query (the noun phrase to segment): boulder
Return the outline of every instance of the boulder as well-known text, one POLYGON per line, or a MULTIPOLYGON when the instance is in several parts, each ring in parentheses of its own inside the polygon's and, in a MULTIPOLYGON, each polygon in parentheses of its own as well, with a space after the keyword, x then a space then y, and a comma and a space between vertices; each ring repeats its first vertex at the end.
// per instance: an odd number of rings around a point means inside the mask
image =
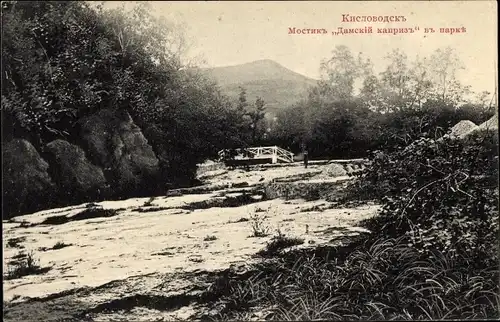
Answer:
POLYGON ((498 131, 498 114, 495 115, 485 122, 471 129, 466 133, 465 132, 464 137, 469 136, 475 133, 482 132, 492 132, 497 133, 498 131))
POLYGON ((103 169, 107 180, 116 194, 124 197, 146 193, 155 188, 155 183, 159 178, 159 161, 140 129, 133 121, 128 112, 122 110, 104 109, 80 120, 81 137, 86 146, 89 157, 93 163, 100 165, 103 169))
POLYGON ((17 215, 38 210, 49 206, 55 187, 53 182, 49 175, 48 171, 49 165, 40 155, 33 145, 28 141, 21 139, 14 139, 2 146, 3 166, 3 171, 2 182, 4 218, 10 218, 17 215))
POLYGON ((463 137, 468 133, 474 129, 478 126, 472 122, 468 120, 463 120, 461 121, 451 128, 450 136, 455 137, 463 137))
POLYGON ((46 145, 46 152, 49 157, 47 159, 51 164, 52 176, 58 187, 65 199, 75 200, 73 198, 82 198, 79 201, 96 198, 99 199, 105 194, 106 186, 106 181, 102 169, 90 162, 86 157, 84 152, 81 148, 66 141, 58 139, 46 145))
POLYGON ((324 173, 331 177, 334 177, 343 176, 347 175, 347 171, 345 170, 343 166, 337 163, 332 163, 325 166, 325 168, 324 173))

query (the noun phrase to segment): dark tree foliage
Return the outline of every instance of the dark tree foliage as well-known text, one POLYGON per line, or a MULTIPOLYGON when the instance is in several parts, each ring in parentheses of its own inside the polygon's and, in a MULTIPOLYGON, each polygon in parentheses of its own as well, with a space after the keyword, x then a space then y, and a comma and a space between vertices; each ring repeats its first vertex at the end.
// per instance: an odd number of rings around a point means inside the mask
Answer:
POLYGON ((289 147, 295 152, 300 152, 300 145, 306 142, 311 158, 340 158, 367 157, 370 150, 381 149, 392 152, 400 146, 405 146, 423 136, 440 137, 461 120, 469 120, 478 125, 493 116, 495 109, 492 93, 483 92, 472 99, 470 88, 457 81, 456 72, 465 69, 452 48, 438 49, 429 58, 417 59, 413 62, 409 61, 407 55, 398 50, 388 54, 386 69, 378 75, 374 74, 372 62, 360 53, 357 58, 346 46, 338 46, 332 53, 332 57, 321 64, 323 77, 304 100, 289 108, 284 109, 280 112, 270 134, 269 141, 280 146, 289 147), (355 89, 357 83, 361 84, 357 94, 355 89))
POLYGON ((391 153, 376 152, 370 160, 371 164, 350 187, 358 199, 374 199, 382 201, 384 205, 381 215, 371 222, 371 228, 379 235, 399 237, 404 236, 409 244, 423 252, 443 251, 453 255, 462 256, 470 261, 469 265, 495 265, 497 257, 496 247, 498 236, 498 134, 489 132, 478 132, 464 140, 451 138, 446 136, 438 140, 422 138, 407 146, 391 153))
POLYGON ((458 107, 446 102, 429 100, 417 109, 404 109, 388 113, 381 113, 368 108, 362 99, 354 98, 350 100, 326 102, 307 100, 289 108, 278 114, 277 123, 272 129, 270 143, 291 148, 295 153, 300 152, 301 142, 305 142, 309 149, 310 156, 314 158, 367 158, 370 152, 375 150, 394 151, 399 147, 403 147, 422 137, 438 138, 446 133, 456 124, 462 120, 469 120, 478 125, 492 117, 494 112, 477 105, 469 104, 458 107))
POLYGON ((172 176, 187 179, 194 177, 195 164, 215 155, 221 148, 242 145, 237 125, 239 117, 216 86, 181 65, 170 36, 176 32, 163 27, 155 22, 146 6, 140 5, 128 14, 119 9, 104 10, 98 6, 94 9, 87 2, 77 1, 17 2, 2 2, 2 122, 3 140, 7 141, 15 137, 28 139, 39 149, 52 139, 61 138, 78 143, 78 120, 102 108, 124 109, 130 113, 137 124, 144 130, 151 125, 156 131, 144 131, 155 135, 146 137, 155 143, 154 150, 163 156, 161 160, 165 172, 172 176))

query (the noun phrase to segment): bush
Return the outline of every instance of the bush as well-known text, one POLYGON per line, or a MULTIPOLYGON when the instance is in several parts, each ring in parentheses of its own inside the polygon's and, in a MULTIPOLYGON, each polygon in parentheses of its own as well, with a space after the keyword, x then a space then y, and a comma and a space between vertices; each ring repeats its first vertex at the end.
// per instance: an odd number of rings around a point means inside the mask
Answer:
POLYGON ((18 260, 13 261, 8 264, 7 274, 3 279, 17 279, 29 275, 42 274, 51 269, 47 267, 43 268, 39 266, 39 260, 34 257, 34 252, 26 253, 20 253, 15 256, 18 260))
POLYGON ((481 263, 488 259, 496 258, 496 254, 492 254, 492 245, 496 244, 498 233, 498 188, 497 184, 498 170, 498 137, 491 133, 483 133, 462 140, 445 137, 439 140, 424 138, 418 140, 409 146, 392 154, 380 153, 372 160, 372 164, 357 181, 357 187, 363 189, 363 195, 381 199, 384 204, 381 215, 370 223, 372 229, 376 233, 395 237, 405 235, 409 244, 426 253, 438 250, 465 255, 472 260, 478 259, 481 263))
POLYGON ((2 141, 9 141, 13 138, 25 138, 38 149, 54 139, 64 139, 73 144, 85 146, 80 138, 78 121, 87 116, 111 107, 129 112, 136 124, 141 127, 159 159, 163 177, 176 184, 192 184, 196 171, 196 165, 209 157, 215 157, 220 149, 241 144, 240 134, 236 125, 240 120, 232 105, 214 84, 200 76, 192 66, 181 66, 183 45, 182 29, 167 25, 165 21, 155 18, 148 4, 141 3, 128 12, 121 8, 105 10, 99 5, 81 1, 55 1, 35 2, 3 1, 2 6, 2 78, 2 141))
POLYGON ((383 209, 380 215, 364 222, 364 226, 372 230, 372 234, 360 236, 358 240, 346 247, 296 251, 285 254, 275 254, 275 260, 256 264, 251 271, 243 276, 229 274, 217 281, 210 290, 225 304, 215 319, 230 319, 242 315, 240 311, 267 308, 267 320, 308 320, 312 319, 349 320, 375 319, 380 320, 477 319, 498 319, 500 306, 498 258, 497 248, 498 240, 498 163, 498 137, 484 132, 464 140, 446 138, 435 140, 423 138, 390 154, 380 153, 371 160, 371 164, 357 180, 356 187, 363 189, 365 197, 383 200, 383 209))

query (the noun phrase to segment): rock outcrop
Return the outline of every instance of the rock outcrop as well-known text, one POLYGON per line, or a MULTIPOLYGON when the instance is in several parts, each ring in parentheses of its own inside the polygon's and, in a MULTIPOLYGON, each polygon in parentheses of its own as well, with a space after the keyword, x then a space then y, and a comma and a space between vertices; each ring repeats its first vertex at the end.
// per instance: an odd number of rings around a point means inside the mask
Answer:
POLYGON ((138 191, 147 193, 156 188, 154 183, 159 179, 159 161, 140 129, 133 121, 128 112, 122 110, 104 109, 97 113, 80 120, 81 136, 86 145, 89 156, 92 162, 99 165, 103 168, 106 178, 115 194, 124 197, 142 194, 138 191))
POLYGON ((482 132, 493 132, 497 133, 498 131, 498 114, 496 114, 488 120, 480 125, 473 128, 463 135, 465 136, 469 136, 475 133, 482 132))
POLYGON ((343 176, 347 175, 347 172, 342 165, 333 163, 334 164, 329 164, 324 168, 327 168, 323 171, 329 176, 334 177, 343 176))
POLYGON ((487 132, 498 132, 498 113, 488 120, 479 125, 477 125, 472 122, 468 120, 463 120, 459 122, 454 126, 452 127, 450 132, 448 136, 458 138, 465 139, 475 134, 487 132))
POLYGON ((452 127, 450 132, 450 136, 455 137, 460 137, 458 138, 464 137, 468 133, 474 129, 477 128, 477 125, 471 121, 467 120, 462 120, 452 127))
POLYGON ((46 151, 49 156, 46 160, 50 161, 52 177, 57 184, 61 195, 63 199, 72 201, 77 197, 87 200, 100 199, 106 196, 106 181, 102 169, 90 162, 86 157, 84 152, 81 148, 61 139, 50 142, 46 147, 46 151))
POLYGON ((20 213, 37 210, 50 204, 55 187, 48 173, 49 165, 40 155, 33 145, 28 141, 20 139, 14 139, 2 146, 3 166, 3 177, 2 182, 4 218, 9 218, 20 213))

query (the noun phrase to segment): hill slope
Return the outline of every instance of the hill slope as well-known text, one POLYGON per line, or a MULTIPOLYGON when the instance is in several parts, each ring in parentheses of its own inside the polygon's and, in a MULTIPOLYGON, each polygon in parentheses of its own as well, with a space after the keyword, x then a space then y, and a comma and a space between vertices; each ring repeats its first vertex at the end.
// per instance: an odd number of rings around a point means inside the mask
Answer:
POLYGON ((270 114, 274 114, 278 110, 286 107, 306 97, 309 88, 316 85, 317 81, 292 71, 271 60, 260 60, 244 64, 233 66, 211 68, 202 70, 204 75, 215 80, 222 88, 225 94, 236 100, 240 92, 240 86, 244 88, 247 92, 247 98, 249 102, 254 102, 257 97, 262 97, 266 103, 267 110, 270 114))

